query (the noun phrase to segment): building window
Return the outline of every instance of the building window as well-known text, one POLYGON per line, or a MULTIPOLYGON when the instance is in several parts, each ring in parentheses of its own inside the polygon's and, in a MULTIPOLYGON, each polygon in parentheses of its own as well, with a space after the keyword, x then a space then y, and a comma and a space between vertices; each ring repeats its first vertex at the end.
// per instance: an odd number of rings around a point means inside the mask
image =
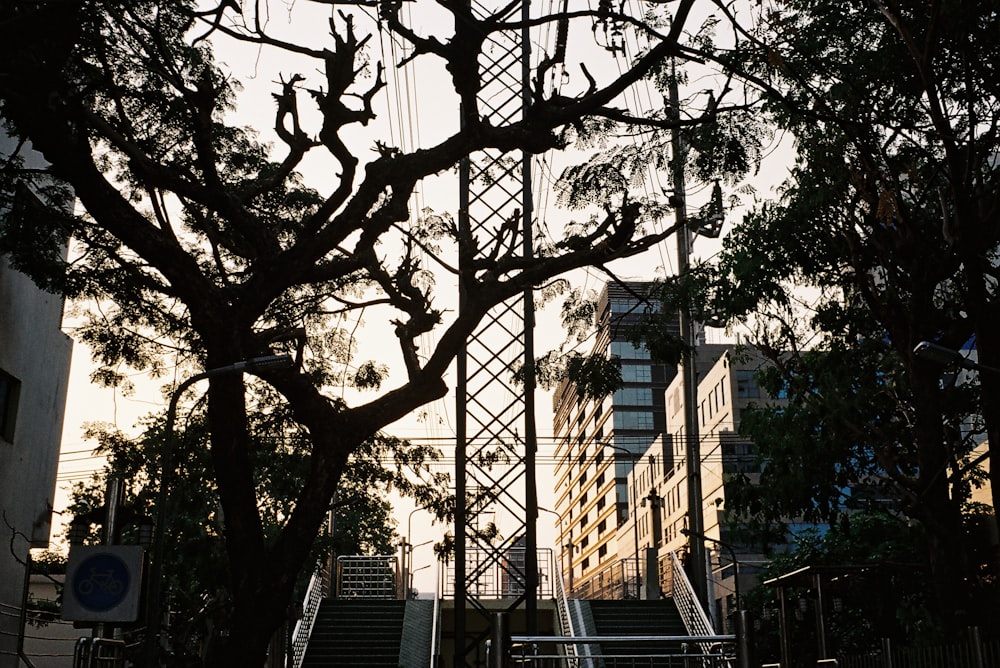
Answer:
POLYGON ((603 495, 597 499, 596 507, 597 511, 599 511, 603 509, 606 504, 605 498, 603 495))
POLYGON ((606 543, 599 546, 598 553, 598 557, 599 559, 603 559, 607 554, 607 545, 606 543))
POLYGON ((0 369, 0 438, 10 443, 14 441, 15 426, 21 385, 20 381, 0 369))
POLYGON ((622 382, 647 383, 652 382, 651 366, 640 364, 621 365, 622 382))
POLYGON ((759 398, 761 393, 754 377, 754 372, 751 370, 737 370, 736 374, 737 386, 737 394, 738 398, 747 399, 759 398))
POLYGON ((602 488, 605 481, 605 473, 603 472, 596 477, 595 486, 598 489, 602 488))
POLYGON ((652 389, 647 387, 626 387, 615 391, 613 400, 615 405, 653 406, 652 389))
POLYGON ((589 544, 589 535, 583 537, 580 542, 580 547, 581 549, 586 548, 589 544))
POLYGON ((581 571, 584 571, 589 568, 589 557, 587 557, 582 560, 581 565, 581 571))
POLYGON ((611 344, 611 355, 619 358, 623 360, 628 360, 639 359, 646 360, 650 359, 650 353, 643 343, 637 347, 630 342, 614 341, 611 344))
POLYGON ((654 428, 654 418, 652 412, 644 411, 615 411, 614 416, 614 429, 641 429, 650 430, 654 428))
POLYGON ((581 532, 582 531, 584 531, 586 526, 588 522, 588 516, 589 515, 585 514, 581 517, 579 524, 581 532))
POLYGON ((607 528, 607 524, 606 519, 604 520, 600 520, 602 521, 598 524, 597 529, 599 535, 603 533, 606 529, 607 528))

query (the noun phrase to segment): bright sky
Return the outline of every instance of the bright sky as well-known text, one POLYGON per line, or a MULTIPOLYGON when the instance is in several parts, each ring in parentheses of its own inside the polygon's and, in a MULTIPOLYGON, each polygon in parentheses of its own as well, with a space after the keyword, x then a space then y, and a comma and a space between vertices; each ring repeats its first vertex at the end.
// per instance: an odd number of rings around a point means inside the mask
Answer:
MULTIPOLYGON (((63 441, 56 510, 62 510, 67 502, 66 489, 102 464, 88 455, 94 444, 82 441, 82 425, 89 421, 109 422, 128 433, 135 433, 138 419, 148 413, 166 408, 159 388, 162 382, 134 376, 137 392, 130 397, 91 385, 87 379, 92 368, 88 349, 75 345, 63 441)), ((408 68, 397 71, 388 67, 389 85, 376 100, 380 122, 356 137, 363 159, 376 138, 406 148, 435 143, 454 130, 458 122, 457 104, 440 68, 408 68)), ((243 45, 223 51, 218 58, 232 67, 236 77, 244 83, 246 98, 234 113, 238 120, 262 129, 273 126, 273 93, 280 78, 298 71, 314 76, 316 63, 269 57, 243 45)), ((394 434, 416 440, 454 437, 454 397, 450 397, 429 407, 427 420, 405 420, 394 434)), ((538 392, 536 421, 541 441, 538 470, 540 505, 552 509, 550 476, 554 467, 549 393, 538 392)), ((647 256, 614 267, 623 279, 649 279, 674 270, 674 239, 647 256)), ((457 206, 457 185, 453 172, 427 182, 413 203, 415 211, 426 205, 438 210, 454 212, 457 206)), ((536 348, 539 354, 559 344, 558 304, 539 315, 536 348)), ((440 539, 444 528, 431 526, 425 512, 413 512, 411 544, 440 539)), ((371 39, 371 59, 392 63, 400 59, 400 46, 378 34, 371 39)), ((536 212, 550 223, 557 219, 548 201, 549 191, 541 180, 536 188, 536 212)), ((332 168, 319 159, 309 164, 304 172, 311 185, 328 191, 322 176, 332 168)), ((307 3, 295 3, 288 12, 315 12, 308 24, 323 31, 328 13, 307 3)), ((372 349, 371 357, 379 358, 385 344, 378 339, 378 318, 371 317, 364 338, 372 349)), ((607 278, 601 272, 581 272, 572 278, 576 285, 599 290, 607 278)), ((554 516, 543 511, 539 519, 539 545, 552 544, 554 516)), ((286 13, 270 16, 269 29, 295 35, 295 40, 309 34, 291 30, 286 13)), ((398 533, 405 535, 411 522, 412 504, 404 500, 397 505, 398 533)), ((590 34, 571 36, 570 50, 576 49, 579 55, 595 49, 590 34)), ((644 107, 655 103, 656 94, 644 87, 631 92, 632 103, 644 107)), ((413 565, 416 570, 433 561, 430 544, 416 549, 413 565)), ((696 206, 708 198, 708 186, 689 185, 689 200, 696 206)), ((433 568, 419 570, 414 581, 425 591, 433 586, 433 568)), ((571 70, 566 94, 574 94, 587 85, 584 78, 571 70)), ((783 161, 775 170, 765 171, 761 191, 784 176, 783 161)), ((542 177, 558 172, 560 157, 546 156, 546 167, 535 172, 542 177)), ((669 177, 663 174, 651 174, 647 188, 662 190, 669 177)), ((435 24, 435 15, 427 13, 417 25, 418 32, 427 33, 435 24)), ((694 255, 704 257, 717 249, 717 243, 700 241, 694 255)), ((299 104, 304 113, 312 106, 304 95, 299 104)), ((53 523, 55 533, 62 530, 58 516, 53 523)), ((537 59, 543 48, 537 44, 533 55, 537 59)), ((446 448, 447 467, 454 466, 446 448)), ((303 113, 307 121, 316 114, 303 113)))

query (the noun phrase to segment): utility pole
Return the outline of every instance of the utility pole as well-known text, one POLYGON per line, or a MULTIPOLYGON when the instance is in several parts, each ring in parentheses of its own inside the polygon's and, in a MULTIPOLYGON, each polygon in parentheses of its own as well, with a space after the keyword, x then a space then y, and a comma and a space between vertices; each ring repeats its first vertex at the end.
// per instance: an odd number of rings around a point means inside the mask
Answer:
MULTIPOLYGON (((684 394, 684 420, 688 513, 688 528, 691 533, 690 548, 691 580, 694 591, 703 608, 707 610, 706 550, 703 541, 694 537, 704 535, 703 504, 699 427, 698 423, 697 378, 695 363, 695 324, 688 306, 682 304, 679 315, 680 333, 684 349, 681 369, 684 394)), ((690 271, 691 232, 688 226, 684 169, 685 149, 680 129, 676 127, 671 131, 672 165, 672 184, 676 201, 675 214, 678 225, 677 240, 679 275, 683 277, 690 271)), ((669 88, 669 103, 675 120, 680 120, 680 105, 675 66, 672 61, 669 88)))

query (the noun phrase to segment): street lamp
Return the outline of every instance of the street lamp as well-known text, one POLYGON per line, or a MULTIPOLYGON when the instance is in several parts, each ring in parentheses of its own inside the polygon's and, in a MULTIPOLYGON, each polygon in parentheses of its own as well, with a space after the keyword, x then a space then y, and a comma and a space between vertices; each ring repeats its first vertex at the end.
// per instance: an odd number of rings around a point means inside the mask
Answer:
POLYGON ((697 539, 711 542, 723 549, 728 550, 734 570, 734 594, 737 611, 742 610, 742 603, 739 586, 739 565, 734 548, 726 543, 708 536, 702 533, 696 533, 687 528, 681 528, 680 533, 686 536, 692 536, 697 539))
POLYGON ((980 364, 964 356, 958 351, 927 341, 919 341, 913 351, 914 355, 919 358, 942 365, 954 364, 965 369, 1000 374, 1000 368, 980 364))
POLYGON ((172 471, 172 453, 177 406, 180 398, 195 382, 210 378, 239 373, 254 373, 266 369, 291 367, 293 363, 291 356, 284 354, 257 357, 210 369, 194 375, 181 382, 172 393, 167 412, 164 430, 164 442, 160 466, 160 481, 155 510, 156 516, 153 534, 152 559, 149 578, 146 641, 146 666, 158 666, 157 649, 160 642, 162 610, 162 579, 165 543, 165 529, 170 476, 172 471))

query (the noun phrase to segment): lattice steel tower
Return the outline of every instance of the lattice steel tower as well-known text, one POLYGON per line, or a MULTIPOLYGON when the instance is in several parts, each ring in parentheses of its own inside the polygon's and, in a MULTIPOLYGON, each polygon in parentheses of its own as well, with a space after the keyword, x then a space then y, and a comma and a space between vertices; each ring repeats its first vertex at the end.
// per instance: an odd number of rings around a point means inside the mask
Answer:
MULTIPOLYGON (((529 291, 493 309, 467 341, 458 361, 456 468, 455 592, 455 666, 467 666, 466 657, 480 653, 496 606, 488 610, 485 599, 497 600, 498 584, 510 611, 524 605, 528 633, 537 631, 537 586, 538 574, 536 534, 537 506, 535 474, 536 433, 534 418, 533 333, 533 296, 529 291), (515 371, 523 365, 525 370, 523 387, 514 381, 515 371), (501 583, 483 583, 490 573, 499 573, 501 583), (467 624, 468 620, 478 621, 474 612, 481 613, 482 623, 467 624), (483 529, 493 526, 499 531, 493 536, 483 529)), ((481 242, 460 257, 460 269, 479 257, 477 253, 495 238, 495 230, 516 218, 521 231, 517 251, 529 258, 532 254, 531 155, 485 151, 471 156, 461 164, 459 225, 481 242)), ((480 115, 499 124, 519 121, 526 109, 530 77, 529 42, 526 29, 492 34, 482 50, 480 63, 481 87, 479 95, 480 115)), ((527 19, 530 1, 515 4, 501 20, 527 19)), ((471 0, 472 11, 487 17, 496 10, 471 0)))

